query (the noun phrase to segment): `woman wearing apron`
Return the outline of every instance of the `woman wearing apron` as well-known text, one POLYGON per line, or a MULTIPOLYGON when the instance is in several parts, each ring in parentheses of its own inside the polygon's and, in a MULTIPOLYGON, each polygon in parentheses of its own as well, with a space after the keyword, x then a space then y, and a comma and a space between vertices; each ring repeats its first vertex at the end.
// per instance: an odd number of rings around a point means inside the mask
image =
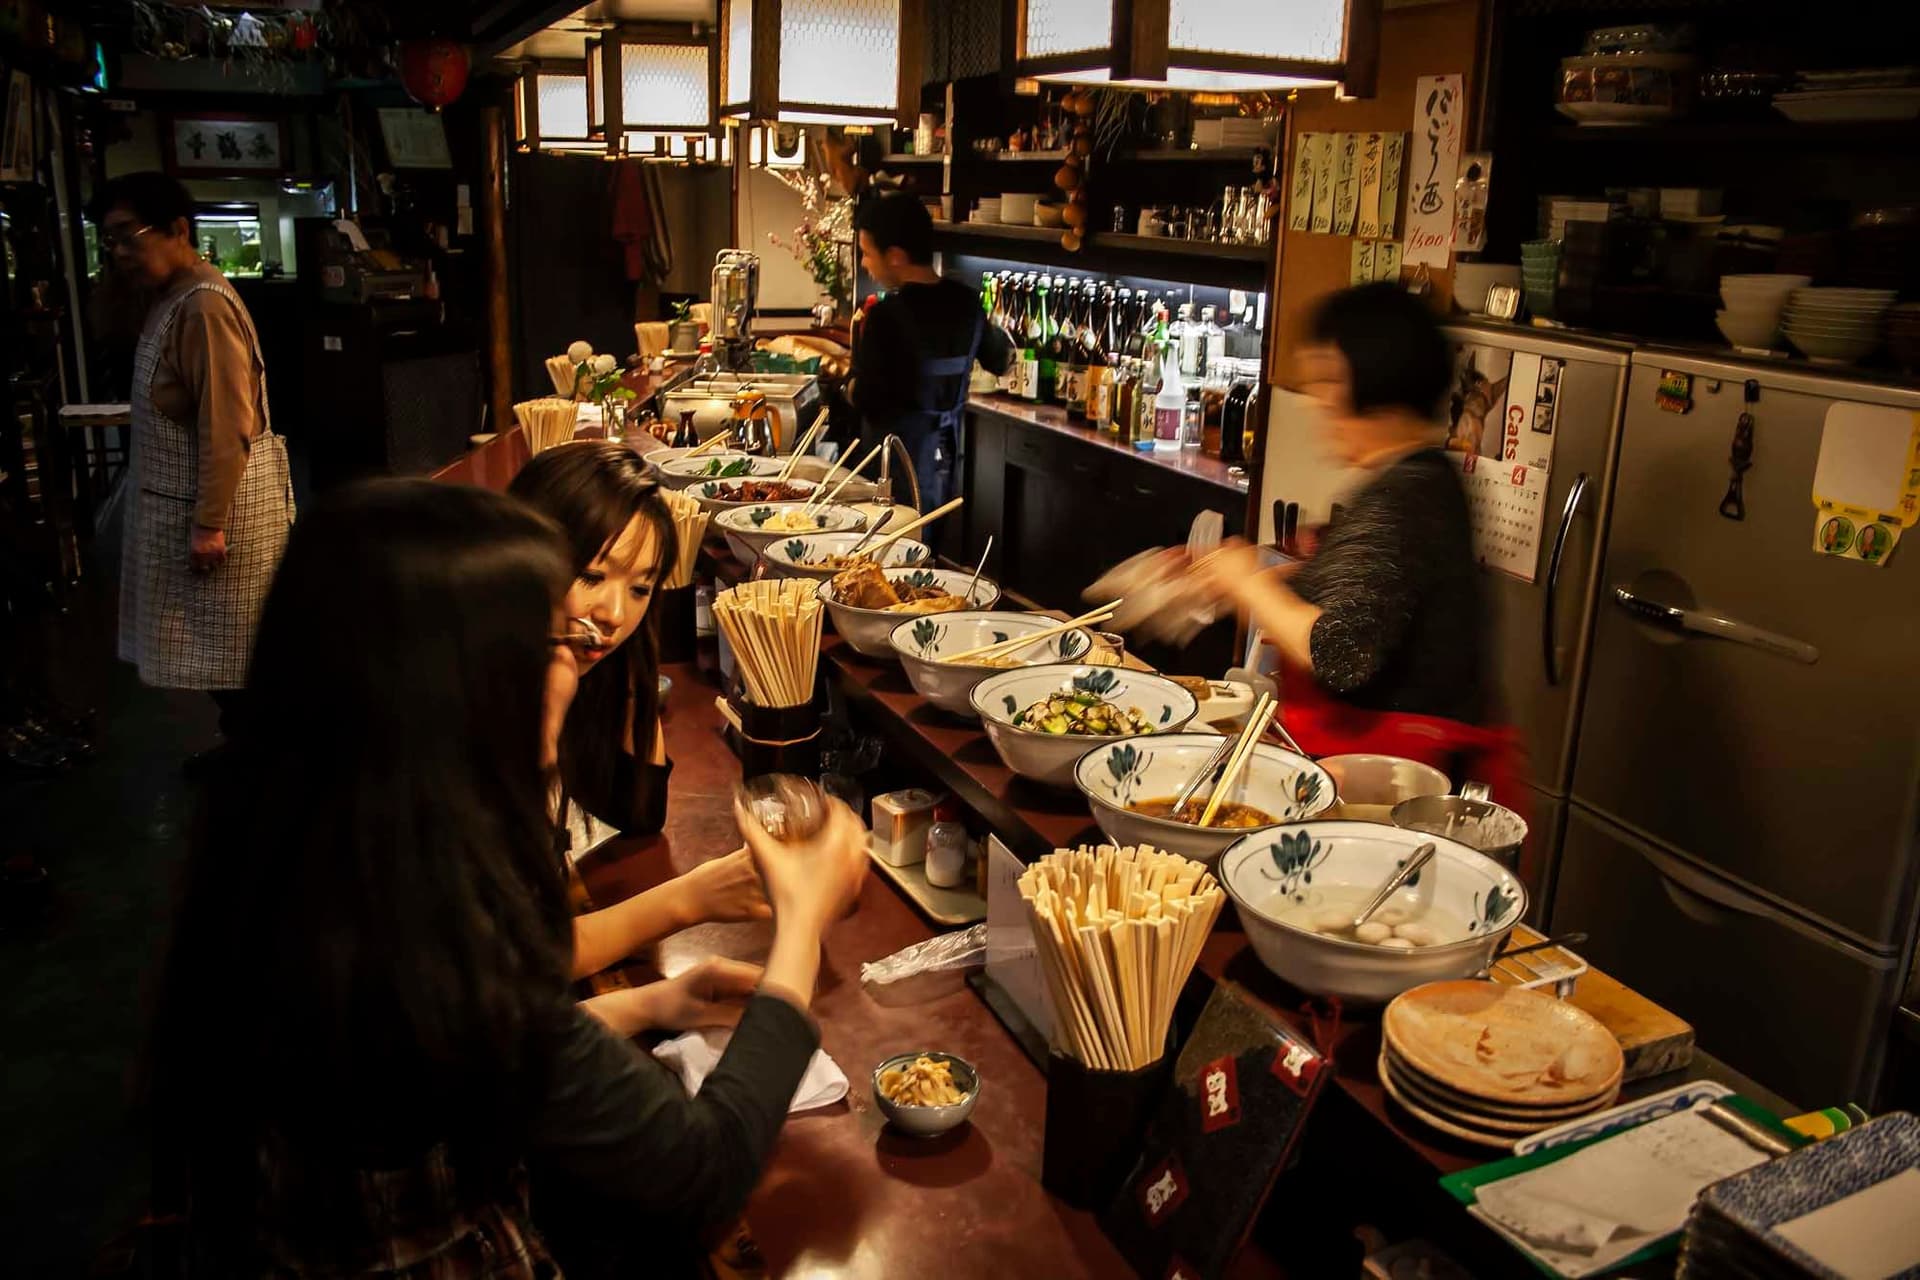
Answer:
POLYGON ((135 173, 109 181, 94 204, 102 249, 112 255, 113 271, 150 298, 135 357, 131 389, 132 444, 121 578, 118 654, 151 686, 209 691, 220 705, 223 732, 233 730, 258 615, 288 536, 294 505, 284 444, 271 430, 263 358, 250 315, 223 275, 201 257, 195 246, 192 198, 177 181, 159 173, 135 173))
POLYGON ((976 360, 991 372, 1004 372, 1012 356, 1011 344, 999 329, 986 323, 978 296, 960 284, 942 279, 932 266, 932 222, 924 206, 912 196, 892 192, 867 199, 856 218, 862 268, 889 292, 867 313, 854 363, 852 399, 868 426, 862 438, 875 439, 898 433, 912 453, 922 512, 933 509, 953 497, 960 428, 967 399, 969 374, 976 360))

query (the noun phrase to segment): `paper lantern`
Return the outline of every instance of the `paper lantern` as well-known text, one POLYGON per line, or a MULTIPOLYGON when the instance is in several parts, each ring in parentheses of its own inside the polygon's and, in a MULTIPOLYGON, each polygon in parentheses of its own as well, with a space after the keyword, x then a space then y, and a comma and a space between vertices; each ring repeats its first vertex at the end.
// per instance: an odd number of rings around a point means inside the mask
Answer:
POLYGON ((464 46, 444 38, 405 41, 401 47, 400 70, 402 84, 412 98, 423 105, 436 110, 458 99, 466 86, 469 69, 469 57, 464 46))

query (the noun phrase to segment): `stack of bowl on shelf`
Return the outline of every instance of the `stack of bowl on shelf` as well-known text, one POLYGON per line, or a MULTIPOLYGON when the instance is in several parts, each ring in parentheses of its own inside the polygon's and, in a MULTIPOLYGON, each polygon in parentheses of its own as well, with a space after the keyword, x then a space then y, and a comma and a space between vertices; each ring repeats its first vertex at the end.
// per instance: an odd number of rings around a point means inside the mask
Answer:
POLYGON ((1585 1011, 1540 992, 1475 981, 1444 981, 1413 988, 1389 1003, 1382 1022, 1382 1044, 1378 1067, 1383 1086, 1409 1113, 1443 1133, 1481 1145, 1509 1150, 1522 1138, 1609 1108, 1617 1097, 1624 1074, 1624 1053, 1608 1029, 1585 1011))
POLYGON ((975 207, 967 221, 977 224, 996 224, 1002 221, 1002 206, 1000 197, 982 197, 976 201, 975 207))
POLYGON ((1716 323, 1723 336, 1735 347, 1765 349, 1773 347, 1779 332, 1781 317, 1791 293, 1811 283, 1808 276, 1776 273, 1727 274, 1721 277, 1721 297, 1725 305, 1716 315, 1716 323))
POLYGON ((1528 310, 1533 315, 1547 317, 1553 316, 1561 244, 1555 240, 1536 240, 1523 243, 1520 247, 1522 270, 1522 285, 1528 310))
POLYGON ((1824 363, 1849 363, 1867 356, 1880 346, 1882 321, 1897 296, 1895 290, 1855 288, 1801 288, 1794 290, 1782 318, 1782 328, 1794 346, 1813 361, 1824 363))

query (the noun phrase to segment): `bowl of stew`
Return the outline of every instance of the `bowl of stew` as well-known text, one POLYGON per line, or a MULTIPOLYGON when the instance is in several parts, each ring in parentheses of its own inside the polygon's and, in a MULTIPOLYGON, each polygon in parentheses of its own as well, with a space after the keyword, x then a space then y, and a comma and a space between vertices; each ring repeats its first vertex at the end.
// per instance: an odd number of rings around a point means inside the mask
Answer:
POLYGON ((1268 743, 1259 743, 1207 828, 1198 826, 1212 792, 1204 783, 1177 818, 1170 816, 1173 799, 1223 742, 1218 734, 1190 732, 1116 743, 1088 753, 1075 765, 1074 783, 1088 801, 1103 832, 1121 846, 1146 844, 1210 864, 1232 843, 1252 832, 1315 817, 1336 803, 1336 788, 1331 774, 1307 757, 1268 743))

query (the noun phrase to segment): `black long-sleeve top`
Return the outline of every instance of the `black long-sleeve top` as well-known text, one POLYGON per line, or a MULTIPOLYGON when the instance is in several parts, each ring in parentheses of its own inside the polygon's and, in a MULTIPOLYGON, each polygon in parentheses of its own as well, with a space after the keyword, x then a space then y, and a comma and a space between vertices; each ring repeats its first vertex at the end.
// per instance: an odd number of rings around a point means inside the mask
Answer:
POLYGON ((1422 449, 1391 464, 1343 507, 1314 558, 1295 574, 1290 585, 1302 598, 1323 609, 1309 636, 1314 678, 1321 687, 1352 705, 1372 710, 1415 713, 1481 724, 1487 713, 1488 622, 1466 498, 1452 466, 1440 449, 1422 449))
MULTIPOLYGON (((854 404, 867 422, 888 427, 905 412, 945 407, 922 402, 921 361, 965 354, 976 320, 983 320, 979 298, 961 284, 945 279, 933 284, 907 284, 891 292, 866 314, 854 360, 851 394, 854 404)), ((1004 373, 1012 359, 1012 346, 1004 333, 994 324, 984 323, 976 360, 991 373, 1004 373)), ((965 379, 964 375, 937 388, 940 395, 951 396, 965 379)))

